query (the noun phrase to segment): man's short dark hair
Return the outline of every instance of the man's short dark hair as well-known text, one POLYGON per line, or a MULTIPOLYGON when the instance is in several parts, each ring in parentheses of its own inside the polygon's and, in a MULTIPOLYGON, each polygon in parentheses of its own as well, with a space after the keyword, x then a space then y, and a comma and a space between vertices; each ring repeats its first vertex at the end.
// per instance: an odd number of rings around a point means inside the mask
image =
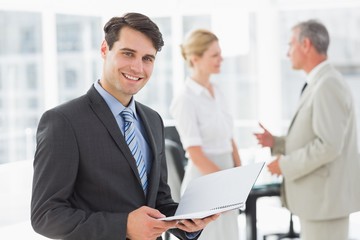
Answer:
POLYGON ((161 32, 156 24, 146 16, 142 14, 138 13, 128 13, 120 17, 113 17, 106 23, 104 27, 105 39, 108 45, 110 50, 112 49, 114 42, 118 41, 120 36, 120 32, 123 27, 129 27, 144 34, 151 40, 156 51, 160 51, 164 44, 161 32))

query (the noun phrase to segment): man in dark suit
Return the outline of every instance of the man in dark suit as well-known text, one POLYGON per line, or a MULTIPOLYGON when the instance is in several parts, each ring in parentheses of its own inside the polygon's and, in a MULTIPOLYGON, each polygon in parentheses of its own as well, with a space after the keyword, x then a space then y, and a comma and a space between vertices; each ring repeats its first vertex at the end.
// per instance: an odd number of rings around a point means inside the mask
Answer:
POLYGON ((167 175, 164 146, 164 135, 162 118, 155 111, 135 101, 133 97, 148 81, 152 72, 156 55, 163 45, 162 36, 157 26, 146 16, 136 13, 129 13, 121 17, 114 17, 104 26, 105 38, 101 46, 101 53, 103 60, 103 73, 101 79, 95 83, 85 95, 45 112, 40 121, 37 134, 37 146, 34 163, 33 189, 31 207, 31 221, 35 231, 50 238, 79 240, 146 239, 160 239, 163 232, 169 230, 180 239, 196 239, 202 229, 210 222, 216 219, 217 215, 202 219, 187 220, 180 222, 173 221, 167 222, 157 219, 175 214, 177 204, 172 200, 167 180, 167 175), (132 133, 137 148, 132 148, 126 133, 129 129, 123 111, 131 115, 135 129, 132 133), (139 172, 137 165, 142 165, 145 174, 139 172))

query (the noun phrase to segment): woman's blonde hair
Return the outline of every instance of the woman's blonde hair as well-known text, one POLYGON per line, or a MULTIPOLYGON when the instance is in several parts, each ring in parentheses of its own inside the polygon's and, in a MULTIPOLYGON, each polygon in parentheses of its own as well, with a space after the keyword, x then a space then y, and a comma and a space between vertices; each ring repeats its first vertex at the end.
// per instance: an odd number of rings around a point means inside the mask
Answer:
POLYGON ((218 41, 218 40, 217 36, 213 33, 207 30, 203 29, 199 29, 190 33, 186 39, 183 44, 180 45, 181 51, 181 53, 183 57, 190 67, 194 67, 189 57, 193 55, 200 56, 200 58, 203 54, 209 47, 214 41, 218 41))

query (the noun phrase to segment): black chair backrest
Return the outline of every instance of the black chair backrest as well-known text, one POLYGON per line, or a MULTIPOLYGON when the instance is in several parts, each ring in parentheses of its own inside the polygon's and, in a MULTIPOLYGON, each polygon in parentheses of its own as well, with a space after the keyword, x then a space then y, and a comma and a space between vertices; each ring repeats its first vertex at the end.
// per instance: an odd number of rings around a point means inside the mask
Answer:
POLYGON ((175 126, 167 126, 164 128, 165 134, 165 139, 167 139, 171 140, 175 142, 180 146, 182 153, 182 154, 187 161, 187 159, 185 155, 185 151, 183 147, 182 142, 181 142, 179 134, 175 126))
POLYGON ((181 147, 175 142, 169 139, 165 139, 165 151, 168 167, 174 167, 178 175, 180 183, 182 182, 184 176, 185 170, 186 160, 181 147))

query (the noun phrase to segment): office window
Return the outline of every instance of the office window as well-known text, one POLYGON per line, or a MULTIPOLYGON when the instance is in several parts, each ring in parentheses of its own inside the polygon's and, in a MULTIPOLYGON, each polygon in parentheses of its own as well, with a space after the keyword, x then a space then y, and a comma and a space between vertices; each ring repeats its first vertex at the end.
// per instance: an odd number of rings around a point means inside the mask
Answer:
POLYGON ((258 115, 257 108, 258 104, 257 99, 258 98, 257 91, 258 84, 257 79, 257 40, 256 32, 254 30, 256 27, 256 21, 253 13, 243 13, 244 19, 238 19, 238 21, 246 21, 248 26, 241 28, 239 23, 239 27, 234 29, 232 27, 228 32, 224 32, 226 38, 231 38, 232 33, 239 35, 238 39, 244 41, 244 45, 249 44, 247 47, 241 47, 242 43, 241 42, 233 43, 233 53, 229 50, 225 51, 224 55, 224 59, 221 72, 216 78, 221 84, 227 96, 229 106, 235 121, 235 138, 240 148, 247 148, 255 145, 254 137, 252 133, 258 120, 258 115))
MULTIPOLYGON (((42 79, 46 73, 43 56, 52 57, 48 52, 43 53, 43 38, 48 37, 42 33, 44 24, 42 12, 0 11, 0 34, 5 37, 0 38, 0 111, 1 115, 0 128, 5 130, 3 135, 7 137, 4 149, 7 161, 19 160, 13 146, 21 135, 24 139, 25 126, 33 124, 32 129, 36 129, 38 120, 49 100, 44 96, 49 92, 44 85, 53 80, 56 86, 56 99, 49 105, 56 105, 79 96, 87 91, 93 82, 101 77, 102 60, 99 54, 99 50, 103 34, 103 25, 101 13, 95 16, 87 16, 83 14, 55 14, 54 31, 56 58, 53 78, 42 79), (15 125, 18 118, 37 118, 20 127, 15 125)), ((221 73, 213 78, 220 83, 226 92, 230 108, 236 124, 235 135, 240 148, 253 147, 256 143, 252 133, 256 127, 259 119, 261 103, 258 89, 263 85, 259 81, 259 75, 264 69, 259 64, 259 45, 268 39, 257 37, 259 25, 258 18, 263 12, 254 11, 231 14, 231 10, 224 6, 215 13, 203 10, 183 11, 181 16, 164 13, 150 17, 159 25, 165 41, 165 46, 158 54, 152 78, 136 98, 159 112, 165 121, 171 121, 169 110, 171 101, 179 85, 189 73, 180 54, 179 45, 187 33, 194 29, 203 28, 214 31, 220 38, 220 42, 228 42, 229 38, 236 39, 234 43, 222 45, 224 58, 221 73), (228 26, 229 22, 234 22, 228 29, 220 26, 228 26), (233 16, 233 21, 228 21, 233 16), (228 22, 222 23, 221 19, 228 22)), ((279 7, 278 26, 281 54, 281 102, 274 107, 281 108, 282 127, 286 128, 294 113, 305 75, 299 71, 293 71, 286 56, 288 39, 291 27, 298 21, 314 17, 323 21, 329 29, 331 36, 331 43, 329 51, 330 59, 343 74, 350 85, 355 99, 359 121, 360 97, 357 93, 360 86, 360 34, 358 30, 360 26, 359 8, 343 7, 338 8, 290 10, 279 7)), ((271 109, 265 114, 273 114, 271 109)), ((281 1, 275 6, 286 3, 281 1)))
MULTIPOLYGON (((2 36, 6 36, 5 28, 5 27, 7 23, 7 12, 5 11, 0 11, 0 33, 2 36)), ((5 55, 6 51, 6 42, 9 40, 5 37, 0 37, 0 56, 5 55)))
POLYGON ((64 88, 67 89, 72 89, 77 87, 77 80, 78 80, 76 71, 73 69, 66 69, 65 72, 65 79, 64 88))
POLYGON ((13 56, 13 54, 23 54, 36 53, 41 51, 41 15, 38 13, 25 12, 9 11, 0 11, 0 33, 2 37, 0 39, 0 56, 3 55, 13 56))
POLYGON ((29 105, 27 101, 31 95, 33 99, 32 102, 42 102, 43 96, 39 92, 39 84, 42 80, 37 72, 42 70, 41 63, 42 47, 41 22, 41 14, 34 12, 0 11, 0 35, 4 37, 0 37, 0 92, 1 90, 0 99, 1 103, 0 108, 0 127, 1 131, 0 142, 1 146, 0 153, 0 163, 11 162, 33 158, 33 153, 27 152, 22 150, 28 147, 26 139, 26 128, 36 128, 38 121, 34 121, 29 124, 24 124, 24 120, 35 115, 38 120, 39 105, 33 104, 29 105))
POLYGON ((93 79, 95 81, 101 78, 100 74, 102 70, 101 67, 102 69, 102 62, 98 60, 96 60, 94 59, 91 64, 92 68, 91 66, 91 77, 92 75, 91 79, 93 79))
POLYGON ((36 52, 36 34, 35 27, 33 26, 23 26, 20 32, 20 52, 23 53, 32 53, 36 52))
POLYGON ((90 18, 89 21, 90 26, 91 30, 90 29, 91 39, 91 49, 97 51, 99 50, 102 42, 102 30, 103 28, 101 24, 101 21, 99 21, 99 18, 90 18))
MULTIPOLYGON (((2 164, 8 162, 8 152, 6 148, 6 139, 4 137, 0 137, 0 156, 1 156, 0 160, 0 164, 2 164)), ((1 125, 1 120, 0 123, 1 125)))
POLYGON ((65 21, 69 18, 73 20, 74 17, 68 17, 61 15, 57 17, 62 20, 57 26, 57 44, 58 52, 73 52, 80 51, 82 50, 82 46, 81 35, 79 34, 81 31, 81 27, 79 23, 74 20, 75 21, 65 21))
POLYGON ((39 120, 37 116, 38 116, 38 114, 34 114, 34 116, 28 118, 27 123, 26 125, 29 126, 26 130, 27 130, 28 134, 28 137, 34 141, 31 141, 31 144, 34 145, 35 145, 35 134, 34 134, 36 130, 37 129, 32 128, 31 126, 37 126, 39 122, 39 120))
POLYGON ((28 64, 26 67, 26 79, 27 77, 26 88, 29 89, 36 90, 38 87, 38 82, 37 84, 38 78, 37 67, 36 65, 32 63, 33 64, 28 64))
POLYGON ((57 62, 59 94, 59 102, 65 102, 81 95, 87 91, 87 90, 96 79, 100 78, 100 67, 95 67, 97 62, 100 64, 102 60, 99 52, 102 36, 101 17, 94 17, 67 15, 58 14, 56 17, 57 41, 57 55, 58 57, 57 62))
POLYGON ((199 28, 201 28, 211 30, 211 15, 189 15, 183 17, 183 33, 184 37, 190 32, 199 28))
POLYGON ((28 99, 27 104, 27 108, 30 109, 37 109, 39 106, 38 101, 39 100, 35 97, 36 98, 32 97, 28 99))
MULTIPOLYGON (((181 44, 183 41, 187 36, 189 34, 193 31, 197 29, 206 29, 211 31, 211 15, 202 15, 198 14, 200 15, 187 15, 182 17, 182 23, 183 27, 182 34, 182 39, 181 44)), ((183 64, 185 76, 185 78, 190 75, 190 70, 188 66, 185 64, 183 64)), ((182 59, 184 62, 182 55, 177 56, 182 59)), ((185 79, 182 80, 185 81, 185 79)))
MULTIPOLYGON (((3 87, 3 81, 4 77, 2 75, 3 73, 1 63, 0 66, 0 93, 2 91, 3 87)), ((1 110, 1 106, 0 108, 1 110)))

